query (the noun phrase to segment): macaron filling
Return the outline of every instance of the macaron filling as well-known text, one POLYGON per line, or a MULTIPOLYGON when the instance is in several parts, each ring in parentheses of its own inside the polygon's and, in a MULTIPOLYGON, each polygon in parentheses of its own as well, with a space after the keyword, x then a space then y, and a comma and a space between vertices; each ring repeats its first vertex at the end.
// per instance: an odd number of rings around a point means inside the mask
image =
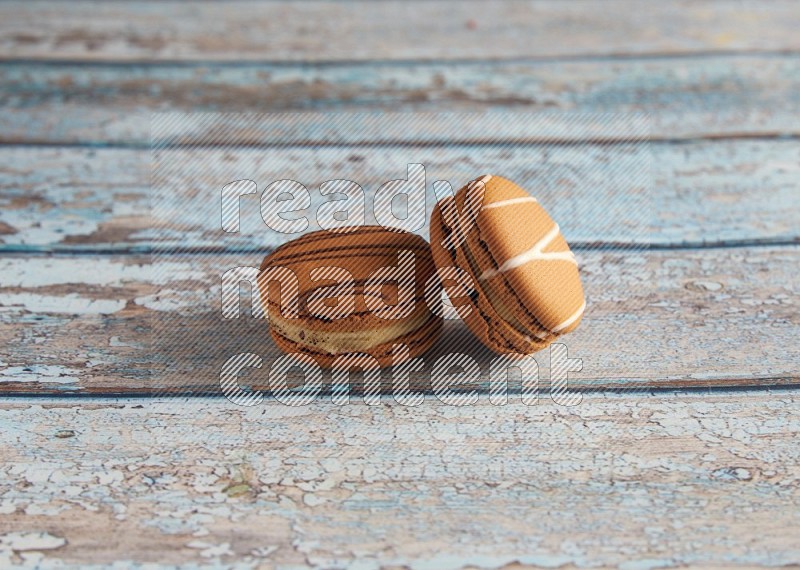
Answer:
POLYGON ((309 346, 319 351, 334 355, 343 353, 368 351, 375 347, 401 338, 424 326, 430 315, 427 311, 422 311, 419 315, 394 322, 387 321, 387 326, 359 331, 316 331, 304 326, 302 319, 287 319, 278 314, 270 316, 270 325, 274 331, 291 342, 301 346, 309 346))

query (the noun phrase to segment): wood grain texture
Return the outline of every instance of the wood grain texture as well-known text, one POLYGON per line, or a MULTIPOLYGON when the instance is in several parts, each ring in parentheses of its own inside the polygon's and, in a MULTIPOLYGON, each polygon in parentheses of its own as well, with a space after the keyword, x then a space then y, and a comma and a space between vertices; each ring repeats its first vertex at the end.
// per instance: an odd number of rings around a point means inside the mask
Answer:
MULTIPOLYGON (((220 309, 221 273, 238 265, 259 265, 262 255, 158 256, 150 266, 147 256, 7 257, 0 261, 3 286, 0 291, 0 344, 7 347, 0 363, 0 390, 6 393, 119 394, 165 390, 219 393, 219 370, 226 359, 242 351, 262 355, 266 366, 242 382, 261 390, 269 387, 268 369, 277 355, 263 320, 249 318, 249 296, 242 297, 243 318, 222 320, 220 309)), ((583 359, 583 371, 570 376, 577 389, 687 387, 798 384, 800 317, 797 307, 799 247, 788 246, 639 252, 577 251, 588 307, 580 328, 563 339, 573 357, 583 359)), ((486 366, 492 357, 459 322, 450 321, 440 342, 423 358, 427 372, 444 353, 460 350, 486 366)), ((537 353, 544 388, 549 377, 549 353, 537 353)), ((424 390, 429 384, 424 372, 414 383, 424 390)), ((478 379, 468 378, 465 383, 473 387, 478 379)))
POLYGON ((248 2, 202 3, 161 2, 157 4, 130 2, 100 3, 88 1, 71 2, 69 7, 57 2, 7 3, 0 5, 0 52, 4 58, 90 60, 122 60, 305 61, 437 59, 601 56, 652 54, 676 54, 719 51, 800 50, 796 33, 800 20, 795 4, 789 0, 766 3, 719 1, 697 3, 686 1, 657 2, 643 10, 636 0, 561 2, 554 0, 526 2, 416 2, 268 2, 258 5, 248 2))
POLYGON ((320 201, 319 184, 328 179, 347 178, 358 182, 370 197, 385 181, 405 176, 406 164, 416 161, 426 165, 429 209, 434 203, 431 187, 436 179, 450 180, 456 186, 487 170, 514 180, 530 181, 531 189, 563 226, 572 245, 624 242, 652 243, 659 246, 791 242, 798 240, 796 221, 800 215, 800 197, 796 191, 800 146, 793 141, 704 141, 680 144, 654 143, 649 146, 589 145, 574 149, 549 146, 517 148, 382 148, 336 147, 324 149, 188 150, 169 154, 169 160, 180 167, 171 169, 166 178, 185 208, 167 218, 165 209, 150 210, 150 152, 114 149, 0 147, 0 251, 143 251, 152 246, 155 221, 180 228, 180 235, 160 237, 160 247, 229 247, 262 251, 285 238, 265 226, 259 215, 258 195, 241 200, 242 234, 224 236, 218 227, 220 188, 231 181, 247 177, 257 182, 260 191, 275 180, 290 178, 307 185, 316 204, 320 201), (643 196, 624 167, 649 164, 650 176, 636 175, 648 190, 643 196), (604 208, 603 216, 590 216, 600 205, 604 208))
POLYGON ((358 568, 469 569, 600 568, 796 568, 800 561, 796 537, 800 504, 800 399, 794 391, 646 395, 595 394, 569 409, 545 401, 531 408, 515 401, 501 408, 486 403, 457 408, 429 403, 408 409, 387 399, 379 407, 356 404, 341 407, 320 401, 301 409, 271 404, 249 409, 218 402, 195 401, 182 407, 158 405, 146 399, 68 401, 41 398, 0 403, 0 424, 3 428, 0 498, 0 564, 27 561, 48 569, 58 564, 94 568, 112 563, 226 567, 337 568, 358 564, 358 568))
MULTIPOLYGON (((586 113, 648 113, 652 139, 734 136, 799 136, 800 132, 800 63, 796 55, 742 56, 611 60, 415 63, 348 63, 324 66, 261 64, 146 65, 23 63, 0 63, 0 83, 5 87, 0 95, 0 143, 67 143, 147 145, 150 139, 151 113, 221 111, 236 113, 290 110, 480 110, 501 108, 543 112, 564 111, 586 113)), ((431 134, 434 124, 424 133, 412 131, 383 134, 389 140, 422 140, 431 134)), ((237 137, 238 144, 262 144, 272 140, 255 130, 237 137)), ((609 128, 592 136, 620 137, 620 133, 609 128)), ((547 133, 523 131, 515 136, 530 138, 547 133)), ((210 131, 193 133, 194 140, 210 136, 210 131)), ((559 136, 577 138, 590 135, 572 132, 559 136)), ((339 133, 342 143, 354 133, 339 133)), ((460 135, 445 133, 450 141, 460 135)))
MULTIPOLYGON (((800 338, 797 174, 800 162, 800 14, 796 2, 640 2, 633 0, 455 2, 79 2, 0 2, 0 358, 0 567, 75 568, 135 567, 330 568, 445 570, 564 568, 799 568, 800 486, 800 338), (234 351, 249 350, 264 356, 266 368, 242 378, 253 390, 269 388, 267 369, 277 354, 260 321, 219 319, 219 272, 237 264, 257 265, 270 245, 257 231, 236 246, 256 253, 196 256, 197 249, 218 245, 202 224, 186 223, 170 244, 195 253, 151 258, 149 135, 153 111, 250 113, 286 110, 413 111, 417 120, 399 130, 309 129, 300 147, 282 148, 280 130, 297 126, 291 117, 275 128, 237 131, 238 149, 186 150, 169 180, 183 198, 215 197, 231 172, 258 178, 259 185, 290 176, 316 189, 321 181, 346 175, 371 188, 404 172, 410 146, 422 142, 421 160, 435 178, 467 179, 494 163, 508 165, 511 177, 594 184, 596 202, 614 210, 568 236, 576 243, 590 303, 585 323, 563 341, 585 369, 570 376, 584 401, 573 408, 557 407, 548 396, 549 356, 537 354, 542 379, 538 406, 526 406, 512 393, 508 405, 445 406, 430 392, 420 407, 405 408, 386 396, 378 406, 332 404, 328 395, 298 409, 267 401, 248 409, 220 399, 145 398, 156 388, 216 393, 219 364, 234 351), (481 119, 466 118, 456 137, 421 112, 504 110, 648 114, 653 138, 649 236, 659 251, 608 251, 613 220, 639 229, 642 219, 623 215, 636 193, 612 160, 626 134, 600 128, 565 132, 503 123, 504 148, 475 150, 481 119), (580 151, 538 152, 534 143, 556 139, 580 151)), ((456 348, 486 364, 490 358, 459 323, 449 323, 445 338, 424 360, 428 370, 436 357, 456 348)), ((201 120, 190 131, 177 124, 175 140, 188 144, 224 142, 201 120)), ((566 200, 553 200, 559 221, 577 212, 566 200)))

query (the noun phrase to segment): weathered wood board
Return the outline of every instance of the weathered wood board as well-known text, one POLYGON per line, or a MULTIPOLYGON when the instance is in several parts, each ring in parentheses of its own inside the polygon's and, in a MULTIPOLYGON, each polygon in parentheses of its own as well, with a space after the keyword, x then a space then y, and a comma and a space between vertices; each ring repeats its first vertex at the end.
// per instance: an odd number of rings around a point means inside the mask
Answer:
MULTIPOLYGON (((796 55, 738 55, 679 58, 544 61, 525 60, 505 62, 480 61, 429 63, 347 63, 319 66, 299 64, 160 64, 0 63, 0 82, 5 88, 0 94, 0 142, 147 146, 150 139, 150 120, 153 112, 256 112, 290 110, 460 110, 511 109, 541 112, 646 113, 650 118, 650 135, 654 140, 730 136, 800 136, 800 61, 796 55)), ((264 144, 264 134, 256 131, 239 136, 238 143, 264 144)), ((423 140, 420 132, 387 133, 389 139, 423 140)), ((621 135, 611 127, 598 135, 612 138, 621 135)), ((529 138, 542 133, 526 132, 529 138)), ((450 141, 458 136, 447 132, 450 141)))
MULTIPOLYGON (((405 176, 406 163, 416 161, 426 165, 428 191, 435 179, 446 179, 457 185, 492 167, 513 180, 531 180, 533 190, 561 222, 574 245, 630 241, 630 237, 661 247, 680 246, 791 243, 797 242, 800 196, 795 187, 800 166, 800 145, 793 141, 725 140, 676 144, 662 143, 631 147, 635 153, 648 152, 650 175, 643 198, 616 165, 631 160, 618 145, 587 144, 577 149, 546 146, 515 148, 499 147, 396 148, 348 147, 205 151, 192 148, 170 156, 170 160, 194 166, 172 169, 170 184, 199 222, 184 225, 173 243, 165 235, 157 242, 164 248, 222 247, 220 232, 216 225, 220 187, 238 178, 254 178, 261 190, 274 180, 290 178, 303 182, 315 197, 320 183, 331 178, 349 178, 361 184, 370 197, 386 180, 405 176), (614 214, 590 220, 582 220, 594 205, 619 204, 614 214), (647 209, 638 212, 625 203, 632 196, 647 209), (575 197, 582 199, 578 215, 575 197)), ((2 147, 0 155, 0 251, 17 252, 143 251, 153 246, 150 198, 151 154, 147 151, 116 149, 2 147)), ((276 235, 265 226, 258 215, 258 196, 242 204, 242 224, 249 223, 249 232, 226 242, 236 248, 261 250, 275 243, 276 235)))
MULTIPOLYGON (((5 347, 0 369, 0 389, 5 393, 118 394, 150 392, 157 388, 219 393, 219 370, 226 359, 242 351, 262 355, 266 366, 243 381, 256 389, 268 389, 268 367, 277 355, 263 320, 249 318, 249 297, 243 299, 244 318, 223 320, 220 309, 221 273, 238 265, 258 266, 262 255, 234 255, 188 255, 157 258, 151 266, 148 256, 8 256, 0 260, 0 345, 5 347)), ((642 252, 590 250, 578 251, 589 307, 581 327, 563 339, 572 357, 583 359, 583 371, 570 375, 575 389, 621 389, 798 384, 800 316, 796 303, 800 246, 669 250, 642 252)), ((424 359, 428 372, 442 353, 454 350, 466 352, 486 367, 491 357, 458 321, 450 321, 440 342, 424 359)), ((549 377, 549 353, 537 354, 543 387, 549 377)), ((415 385, 425 390, 429 385, 424 377, 415 385)))
POLYGON ((800 508, 800 396, 793 390, 647 395, 588 394, 581 405, 565 409, 545 400, 530 408, 515 400, 502 408, 481 403, 459 408, 427 403, 410 410, 387 399, 380 406, 337 406, 321 400, 301 409, 273 404, 250 409, 200 399, 180 407, 155 405, 147 399, 86 399, 80 403, 44 397, 0 403, 0 421, 5 435, 0 442, 0 565, 25 561, 48 568, 61 564, 92 568, 120 564, 194 565, 237 568, 280 567, 456 569, 611 568, 796 568, 800 561, 797 539, 800 508))
POLYGON ((206 2, 188 4, 178 1, 151 3, 98 3, 84 0, 68 4, 49 2, 0 4, 0 53, 4 59, 99 60, 320 61, 379 60, 550 57, 680 54, 710 52, 798 51, 800 42, 795 32, 800 26, 796 4, 790 0, 768 2, 655 2, 644 10, 636 0, 561 2, 556 0, 440 3, 421 0, 405 2, 268 2, 258 5, 245 1, 220 3, 206 2))
MULTIPOLYGON (((392 568, 419 570, 571 568, 800 568, 800 394, 800 233, 800 38, 797 2, 640 2, 636 0, 453 2, 95 2, 0 2, 0 434, 0 566, 103 568, 110 566, 392 568), (243 375, 242 384, 268 393, 270 364, 277 355, 262 320, 223 321, 219 313, 221 272, 235 265, 256 265, 277 236, 252 223, 257 201, 243 215, 243 236, 224 244, 203 220, 217 221, 219 189, 230 178, 253 177, 261 188, 275 179, 294 178, 315 192, 324 180, 346 177, 362 184, 368 195, 389 178, 404 177, 408 162, 425 163, 429 178, 460 183, 488 169, 532 184, 577 249, 590 307, 583 325, 562 340, 584 369, 570 376, 583 401, 575 407, 558 406, 548 397, 549 354, 536 354, 541 378, 538 405, 526 406, 513 391, 506 406, 491 406, 486 394, 465 408, 442 404, 421 375, 413 386, 426 391, 424 403, 411 409, 388 397, 368 407, 357 392, 341 407, 325 393, 306 407, 283 406, 269 396, 252 408, 235 406, 223 398, 148 398, 161 389, 218 395, 218 371, 225 358, 244 349, 264 356, 265 368, 243 375), (169 153, 175 167, 158 171, 155 181, 173 188, 188 207, 173 240, 153 239, 166 220, 150 210, 152 113, 188 113, 186 121, 156 116, 156 135, 185 147, 169 153), (356 128, 289 115, 242 122, 235 114, 332 110, 367 112, 356 128), (494 145, 481 147, 488 112, 552 112, 552 122, 495 121, 494 145), (631 155, 649 153, 649 183, 633 184, 631 155), (563 112, 598 115, 595 122, 564 130, 563 112), (469 111, 454 130, 440 111, 469 111), (392 110, 410 113, 407 121, 374 121, 392 110), (621 128, 614 115, 650 128, 621 128)), ((426 372, 441 353, 457 349, 479 359, 485 377, 491 356, 455 320, 424 360, 426 372)))

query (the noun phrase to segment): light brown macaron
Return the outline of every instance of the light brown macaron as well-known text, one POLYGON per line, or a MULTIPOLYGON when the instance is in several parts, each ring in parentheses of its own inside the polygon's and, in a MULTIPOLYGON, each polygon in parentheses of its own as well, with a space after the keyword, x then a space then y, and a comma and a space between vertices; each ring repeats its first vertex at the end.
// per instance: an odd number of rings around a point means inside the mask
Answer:
POLYGON ((263 260, 259 274, 259 289, 262 305, 268 314, 271 335, 278 347, 286 353, 301 353, 313 357, 322 368, 331 368, 338 356, 349 354, 367 354, 375 358, 382 368, 422 354, 435 342, 441 331, 442 319, 429 310, 425 301, 425 285, 435 270, 428 242, 415 234, 388 230, 380 226, 365 226, 345 230, 312 232, 281 246, 263 260), (395 344, 406 345, 405 359, 393 354, 395 344), (296 285, 292 285, 292 275, 296 276, 296 285))
POLYGON ((463 318, 470 329, 487 347, 498 353, 509 354, 529 354, 547 347, 558 337, 575 329, 580 322, 586 306, 576 260, 557 225, 535 198, 515 183, 499 176, 485 175, 467 184, 453 196, 445 199, 434 207, 431 223, 431 246, 434 259, 440 270, 448 266, 455 266, 469 273, 475 291, 470 298, 468 312, 463 318))

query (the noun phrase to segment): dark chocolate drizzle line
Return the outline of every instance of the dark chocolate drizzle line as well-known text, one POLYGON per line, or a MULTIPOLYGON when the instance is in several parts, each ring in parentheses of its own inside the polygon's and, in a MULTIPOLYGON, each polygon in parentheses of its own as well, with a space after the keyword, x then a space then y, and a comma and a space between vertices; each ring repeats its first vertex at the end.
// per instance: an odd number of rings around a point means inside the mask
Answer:
POLYGON ((263 260, 270 263, 263 263, 261 269, 281 263, 291 263, 310 262, 337 257, 345 257, 349 255, 368 255, 373 256, 380 255, 384 256, 389 252, 397 252, 403 250, 411 250, 416 253, 424 255, 429 252, 426 245, 401 246, 397 244, 371 244, 340 246, 288 253, 281 256, 276 256, 277 251, 263 260), (318 254, 339 254, 337 255, 320 255, 318 254))
MULTIPOLYGON (((523 311, 531 320, 537 326, 548 335, 544 340, 537 337, 537 341, 546 342, 553 342, 559 335, 551 331, 542 325, 539 321, 525 305, 520 302, 519 305, 523 311)), ((477 246, 483 250, 492 262, 497 268, 497 263, 487 245, 480 237, 479 233, 474 238, 477 242, 477 246)), ((497 274, 501 279, 505 292, 511 296, 519 298, 503 273, 497 274)), ((510 323, 509 325, 512 329, 516 329, 510 323)), ((524 325, 527 323, 521 323, 524 325)))
POLYGON ((355 237, 386 232, 383 228, 372 226, 362 228, 358 231, 346 232, 332 232, 325 230, 320 230, 305 234, 297 238, 278 247, 275 251, 280 251, 281 249, 295 245, 306 244, 326 239, 335 239, 338 237, 355 237))

